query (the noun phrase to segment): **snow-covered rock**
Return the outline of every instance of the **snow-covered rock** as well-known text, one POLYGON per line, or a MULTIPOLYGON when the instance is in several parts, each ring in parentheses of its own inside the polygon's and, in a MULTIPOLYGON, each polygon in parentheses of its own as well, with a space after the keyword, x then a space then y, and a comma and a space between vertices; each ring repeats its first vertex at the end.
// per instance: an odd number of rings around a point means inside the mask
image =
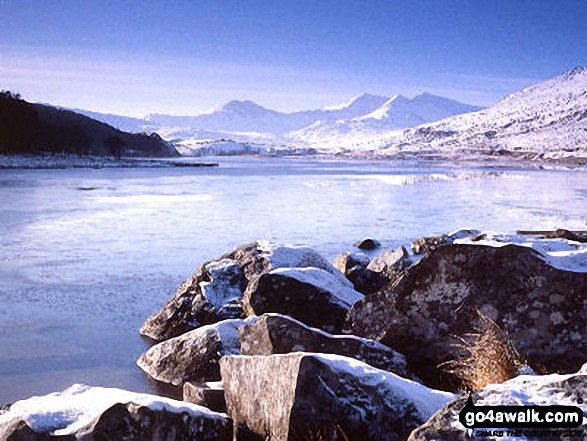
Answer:
POLYGON ((156 380, 175 385, 179 385, 187 381, 215 381, 220 380, 219 361, 222 356, 230 354, 240 354, 238 327, 256 321, 255 316, 245 320, 238 319, 226 320, 214 324, 201 327, 157 344, 152 347, 140 357, 137 363, 142 370, 156 380))
MULTIPOLYGON (((491 384, 471 395, 475 406, 529 405, 538 406, 578 406, 587 416, 587 403, 584 398, 587 390, 586 364, 577 374, 559 375, 555 374, 542 376, 530 375, 523 375, 500 384, 491 384)), ((464 396, 450 403, 435 413, 431 419, 411 434, 408 441, 425 441, 434 439, 466 440, 473 439, 469 435, 468 431, 459 421, 459 413, 465 406, 468 398, 464 396)), ((508 436, 504 430, 504 436, 500 436, 499 440, 509 440, 514 441, 528 439, 536 441, 556 439, 563 439, 558 436, 546 434, 542 436, 508 436)), ((587 418, 584 417, 581 426, 575 429, 567 429, 579 432, 581 437, 571 437, 567 439, 584 439, 587 428, 587 418)), ((526 432, 541 432, 535 429, 526 432)))
POLYGON ((528 362, 530 366, 541 366, 549 372, 573 372, 584 362, 587 344, 587 275, 581 262, 585 263, 584 245, 563 239, 539 240, 532 241, 529 237, 510 237, 502 242, 496 241, 500 236, 487 235, 494 240, 462 239, 436 247, 408 269, 399 280, 358 302, 351 308, 344 331, 377 340, 404 354, 416 375, 432 386, 440 387, 438 364, 454 357, 453 336, 471 332, 479 311, 504 329, 518 351, 528 362), (572 265, 564 266, 556 258, 569 259, 572 265))
POLYGON ((174 433, 177 439, 190 437, 205 440, 231 440, 231 423, 225 414, 217 413, 197 405, 146 394, 141 394, 113 388, 91 387, 77 384, 62 392, 31 398, 14 403, 6 412, 0 414, 0 439, 9 439, 10 434, 17 439, 45 439, 50 436, 70 436, 75 439, 85 436, 89 439, 165 439, 170 433, 174 433))
POLYGON ((428 419, 434 412, 456 397, 452 394, 433 390, 422 385, 350 358, 326 354, 295 353, 284 355, 258 356, 226 356, 221 361, 221 371, 227 405, 227 412, 233 420, 237 431, 244 427, 258 435, 278 441, 290 439, 332 439, 335 432, 341 439, 356 440, 405 440, 410 432, 428 419))
POLYGON ((280 268, 313 267, 326 271, 342 285, 352 288, 352 286, 339 271, 315 251, 307 247, 276 244, 265 241, 260 241, 240 246, 217 259, 200 265, 193 275, 180 286, 175 296, 164 305, 162 309, 147 319, 140 330, 142 334, 156 341, 162 341, 182 334, 203 325, 212 324, 225 319, 245 317, 241 307, 242 295, 252 277, 280 268))
POLYGON ((339 272, 337 276, 320 268, 309 267, 307 268, 279 268, 260 275, 252 279, 243 297, 244 309, 250 315, 260 315, 266 313, 279 313, 287 315, 299 320, 308 325, 333 333, 339 333, 347 313, 351 306, 364 297, 354 289, 353 285, 339 272))
POLYGON ((301 322, 290 317, 279 314, 264 314, 256 320, 239 327, 239 336, 241 355, 262 355, 283 354, 300 351, 307 352, 336 354, 357 359, 377 368, 391 372, 406 378, 414 379, 413 375, 409 372, 405 357, 397 352, 375 341, 350 335, 333 335, 316 328, 310 327, 301 322))

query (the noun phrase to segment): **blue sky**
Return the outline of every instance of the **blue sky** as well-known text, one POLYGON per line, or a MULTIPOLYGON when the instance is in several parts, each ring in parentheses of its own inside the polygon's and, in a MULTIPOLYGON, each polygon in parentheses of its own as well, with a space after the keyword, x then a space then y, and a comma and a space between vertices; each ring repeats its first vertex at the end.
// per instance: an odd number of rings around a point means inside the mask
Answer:
POLYGON ((148 1, 98 0, 0 0, 0 88, 20 91, 26 99, 65 106, 139 116, 149 113, 195 114, 232 99, 249 99, 276 110, 290 111, 338 104, 363 92, 389 95, 399 93, 410 96, 425 91, 480 105, 489 105, 504 95, 563 72, 575 66, 587 64, 587 1, 498 0, 388 1, 273 0, 148 1))

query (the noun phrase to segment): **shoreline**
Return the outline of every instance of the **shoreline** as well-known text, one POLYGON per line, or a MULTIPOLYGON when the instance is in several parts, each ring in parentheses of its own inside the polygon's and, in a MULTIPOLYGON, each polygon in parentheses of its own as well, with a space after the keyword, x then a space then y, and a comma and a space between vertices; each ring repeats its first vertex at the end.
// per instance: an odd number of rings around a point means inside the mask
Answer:
POLYGON ((163 168, 186 167, 219 167, 218 162, 188 162, 178 161, 178 158, 134 158, 129 157, 118 160, 107 157, 99 157, 91 156, 83 157, 50 155, 44 156, 12 155, 0 155, 0 170, 37 169, 41 170, 54 169, 62 169, 85 168, 97 169, 106 168, 163 168))
POLYGON ((126 157, 119 160, 109 157, 102 157, 90 156, 85 157, 50 155, 35 156, 31 155, 0 155, 0 170, 34 170, 88 168, 96 169, 107 168, 180 168, 219 167, 219 158, 227 159, 242 158, 264 160, 279 159, 296 161, 338 161, 352 163, 365 162, 399 164, 403 164, 428 167, 440 167, 444 166, 459 167, 478 167, 495 169, 516 168, 527 170, 581 170, 587 167, 587 158, 555 158, 539 159, 494 157, 481 155, 454 156, 446 155, 425 155, 393 156, 379 155, 333 154, 324 153, 313 155, 268 155, 258 154, 215 156, 185 156, 178 158, 126 157))

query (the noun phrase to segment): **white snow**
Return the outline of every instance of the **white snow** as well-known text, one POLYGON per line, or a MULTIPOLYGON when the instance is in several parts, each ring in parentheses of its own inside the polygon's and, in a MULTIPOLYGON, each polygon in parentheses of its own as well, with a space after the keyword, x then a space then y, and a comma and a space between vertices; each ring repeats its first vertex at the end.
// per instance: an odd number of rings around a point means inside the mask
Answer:
POLYGON ((239 287, 230 282, 230 279, 238 275, 241 271, 237 261, 229 259, 222 259, 222 260, 209 263, 205 266, 211 278, 210 282, 204 281, 199 283, 202 292, 213 306, 218 310, 231 301, 241 299, 243 294, 239 287))
POLYGON ((6 413, 0 414, 0 426, 23 418, 34 431, 50 431, 55 435, 65 435, 72 434, 89 424, 106 410, 117 403, 127 403, 131 402, 157 410, 166 410, 170 412, 179 413, 185 412, 194 416, 204 415, 211 418, 225 418, 226 414, 219 414, 201 406, 157 396, 132 392, 115 388, 93 387, 79 384, 75 384, 64 391, 38 397, 34 397, 14 403, 6 413))
POLYGON ((332 274, 320 268, 309 267, 307 268, 279 268, 270 272, 270 274, 277 274, 293 278, 301 282, 313 285, 336 296, 343 306, 349 307, 358 301, 364 298, 362 294, 354 290, 349 281, 350 287, 345 283, 340 283, 340 279, 336 277, 332 274))
POLYGON ((402 396, 408 401, 413 403, 423 419, 428 419, 438 410, 449 402, 457 398, 457 395, 451 393, 435 390, 413 381, 401 377, 393 373, 377 369, 363 362, 347 357, 331 354, 313 354, 318 358, 329 364, 336 371, 346 372, 360 379, 360 383, 376 386, 381 389, 388 390, 391 396, 396 395, 402 396))
POLYGON ((374 139, 366 139, 354 148, 382 150, 384 154, 393 155, 400 153, 437 153, 462 155, 473 154, 480 151, 491 152, 502 150, 521 153, 525 152, 544 153, 547 158, 582 156, 587 156, 587 69, 581 68, 540 83, 508 96, 489 108, 476 112, 452 117, 433 123, 401 131, 394 131, 374 139))
POLYGON ((281 268, 298 268, 315 267, 326 271, 333 275, 340 284, 349 288, 353 288, 352 283, 338 270, 318 253, 314 250, 305 246, 285 245, 277 244, 266 241, 259 241, 259 248, 261 255, 267 258, 270 264, 269 271, 281 268))
POLYGON ((512 244, 531 248, 539 252, 543 259, 553 267, 563 270, 578 272, 587 272, 587 244, 565 239, 547 239, 526 235, 512 235, 493 233, 487 233, 485 239, 474 241, 470 238, 457 239, 453 242, 457 244, 478 245, 482 245, 496 247, 501 247, 512 244))

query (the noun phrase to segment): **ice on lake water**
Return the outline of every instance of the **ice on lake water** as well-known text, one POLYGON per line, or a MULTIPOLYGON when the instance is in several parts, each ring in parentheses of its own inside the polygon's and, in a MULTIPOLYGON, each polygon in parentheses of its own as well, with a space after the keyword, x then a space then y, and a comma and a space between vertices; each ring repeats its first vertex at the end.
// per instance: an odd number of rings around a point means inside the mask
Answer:
POLYGON ((339 252, 351 250, 353 241, 372 236, 388 247, 406 244, 417 237, 448 232, 463 227, 511 233, 518 229, 584 229, 587 218, 587 176, 583 171, 504 168, 425 166, 379 162, 343 162, 302 160, 223 158, 219 168, 0 170, 0 403, 64 389, 75 383, 124 388, 140 392, 151 389, 134 363, 147 346, 137 333, 142 322, 174 294, 177 287, 200 263, 219 256, 239 244, 260 239, 310 246, 332 261, 339 252))

